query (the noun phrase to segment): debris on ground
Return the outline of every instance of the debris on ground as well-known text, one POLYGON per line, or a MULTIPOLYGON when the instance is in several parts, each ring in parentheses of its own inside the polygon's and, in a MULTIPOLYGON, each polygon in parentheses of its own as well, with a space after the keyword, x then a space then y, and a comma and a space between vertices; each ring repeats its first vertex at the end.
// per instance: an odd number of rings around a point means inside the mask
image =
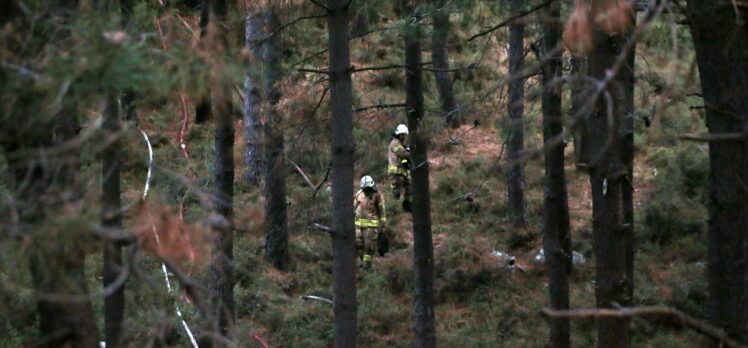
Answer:
MULTIPOLYGON (((580 253, 573 250, 572 255, 572 263, 573 265, 584 264, 586 261, 586 257, 580 253)), ((534 261, 538 263, 544 263, 545 261, 544 249, 542 248, 541 248, 536 256, 535 255, 534 261)))

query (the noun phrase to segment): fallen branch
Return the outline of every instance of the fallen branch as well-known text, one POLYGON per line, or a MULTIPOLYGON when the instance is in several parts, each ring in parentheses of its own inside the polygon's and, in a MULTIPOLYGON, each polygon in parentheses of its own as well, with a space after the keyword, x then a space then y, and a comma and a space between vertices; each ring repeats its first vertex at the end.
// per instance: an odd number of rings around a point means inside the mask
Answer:
POLYGON ((408 106, 404 103, 398 103, 394 104, 380 104, 363 107, 355 109, 354 112, 360 112, 372 109, 376 109, 378 110, 386 108, 395 108, 406 107, 408 106))
POLYGON ((315 186, 310 179, 300 167, 294 161, 289 158, 285 157, 286 160, 294 166, 297 171, 303 178, 310 188, 314 190, 315 186))
POLYGON ((720 329, 688 315, 677 309, 671 307, 657 306, 648 306, 644 307, 627 307, 616 309, 595 308, 587 309, 561 310, 562 311, 545 308, 540 311, 541 316, 548 318, 567 318, 572 319, 595 318, 622 318, 645 317, 665 317, 674 319, 681 324, 717 341, 723 346, 733 348, 748 348, 748 346, 742 344, 730 338, 724 330, 720 329))
POLYGON ((708 133, 706 134, 687 134, 680 136, 681 140, 689 141, 706 142, 729 141, 742 141, 746 140, 746 135, 739 133, 708 133))
POLYGON ((336 232, 331 227, 325 226, 318 223, 314 223, 312 226, 312 228, 320 231, 326 232, 330 234, 334 234, 336 232))
POLYGON ((311 295, 305 295, 300 298, 306 301, 318 301, 326 303, 330 305, 332 305, 334 304, 332 300, 323 297, 311 295))

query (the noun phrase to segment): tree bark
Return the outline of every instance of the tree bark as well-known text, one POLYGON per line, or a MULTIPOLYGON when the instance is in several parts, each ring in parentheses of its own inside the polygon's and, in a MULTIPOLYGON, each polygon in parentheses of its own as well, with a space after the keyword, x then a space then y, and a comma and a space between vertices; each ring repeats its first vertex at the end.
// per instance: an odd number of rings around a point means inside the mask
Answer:
POLYGON ((634 295, 634 260, 636 252, 636 241, 634 223, 634 204, 633 200, 634 190, 633 182, 634 152, 634 117, 635 107, 634 103, 635 81, 635 63, 636 45, 633 45, 627 53, 625 63, 620 70, 620 79, 623 92, 623 116, 621 122, 621 130, 620 134, 621 138, 620 149, 622 163, 627 172, 627 176, 622 188, 623 192, 623 197, 622 201, 623 209, 623 221, 626 238, 626 265, 627 295, 630 301, 633 301, 634 295))
POLYGON ((581 78, 587 75, 587 58, 570 51, 571 57, 571 74, 574 78, 570 84, 571 102, 570 114, 571 122, 574 126, 572 130, 574 137, 574 145, 575 165, 578 170, 586 169, 589 165, 590 158, 588 141, 589 137, 587 127, 590 112, 584 109, 587 98, 586 94, 588 90, 581 78))
MULTIPOLYGON (((281 40, 279 34, 275 34, 263 43, 263 54, 265 98, 269 112, 265 135, 267 140, 266 157, 267 169, 265 181, 266 210, 265 233, 265 257, 276 268, 280 270, 286 270, 289 262, 286 193, 286 179, 287 171, 284 159, 284 139, 281 116, 278 112, 277 107, 282 93, 277 85, 281 78, 281 65, 282 53, 280 45, 281 40)), ((281 26, 277 15, 273 9, 267 8, 263 15, 267 35, 274 32, 281 26)))
MULTIPOLYGON (((565 182, 564 145, 562 141, 545 149, 545 168, 546 174, 543 213, 543 245, 549 282, 548 288, 551 308, 558 310, 569 309, 569 292, 568 275, 571 269, 571 242, 567 192, 565 182)), ((560 2, 549 5, 548 20, 544 22, 542 42, 542 51, 544 56, 540 60, 545 60, 541 68, 543 79, 542 107, 543 115, 543 134, 546 145, 562 135, 563 131, 561 85, 559 80, 562 74, 561 50, 557 50, 561 33, 560 22, 560 2)), ((550 327, 549 348, 567 348, 571 346, 569 319, 550 319, 550 327)))
MULTIPOLYGON (((746 142, 715 141, 709 143, 710 173, 710 204, 708 264, 708 286, 709 292, 708 311, 712 323, 743 343, 748 343, 748 240, 748 194, 744 183, 748 182, 748 146, 746 142)), ((712 1, 689 0, 687 10, 692 35, 694 40, 703 96, 706 107, 706 123, 710 134, 733 133, 745 133, 748 128, 748 66, 744 63, 748 57, 748 27, 736 23, 736 10, 744 19, 748 14, 744 8, 733 8, 734 2, 726 0, 712 1)))
MULTIPOLYGON (((512 22, 509 26, 510 35, 509 42, 509 73, 511 79, 509 83, 508 130, 507 158, 509 163, 506 179, 508 209, 511 217, 512 224, 516 226, 524 225, 525 221, 524 177, 523 164, 520 160, 524 147, 524 126, 523 122, 524 102, 524 79, 522 75, 524 63, 524 49, 523 45, 525 28, 523 23, 518 20, 512 22)), ((524 0, 511 0, 510 10, 513 17, 523 9, 524 0)))
POLYGON ((453 81, 449 73, 448 42, 448 34, 450 30, 450 26, 449 13, 446 0, 433 0, 433 10, 432 55, 435 81, 439 95, 441 108, 445 119, 445 123, 453 128, 459 128, 462 122, 461 118, 458 112, 452 86, 453 81))
MULTIPOLYGON (((209 32, 208 28, 211 16, 215 14, 211 13, 214 8, 216 1, 225 1, 223 0, 202 0, 200 19, 199 23, 200 29, 200 40, 204 42, 205 39, 209 32)), ((212 114, 211 97, 202 95, 198 99, 195 109, 195 124, 201 124, 206 122, 212 118, 212 114)))
POLYGON ((328 14, 329 62, 330 81, 331 138, 331 170, 333 226, 333 267, 334 289, 334 315, 335 347, 342 348, 355 347, 357 334, 356 271, 356 262, 353 201, 353 184, 354 149, 352 115, 352 88, 349 40, 350 32, 349 25, 351 8, 348 0, 327 0, 328 14))
MULTIPOLYGON (((262 122, 260 118, 261 102, 260 80, 258 75, 259 65, 249 67, 245 74, 244 85, 244 129, 245 151, 245 169, 244 182, 249 185, 258 185, 260 181, 263 168, 263 157, 262 122)), ((253 54, 255 63, 261 60, 261 50, 257 43, 263 36, 263 31, 262 20, 257 13, 248 12, 245 21, 245 46, 253 54)))
POLYGON ((415 9, 405 4, 404 8, 412 12, 413 18, 409 19, 410 26, 404 34, 405 44, 406 88, 406 105, 408 124, 411 136, 411 170, 413 203, 412 212, 414 247, 413 255, 414 261, 414 286, 413 290, 414 298, 415 323, 414 328, 414 346, 420 348, 436 348, 433 277, 434 271, 433 248, 432 239, 430 202, 428 148, 428 140, 425 134, 419 130, 419 125, 424 115, 424 103, 422 82, 421 49, 422 30, 416 16, 415 9))
MULTIPOLYGON (((121 166, 120 153, 121 141, 119 140, 121 129, 118 101, 115 93, 110 93, 107 99, 107 104, 104 116, 105 141, 110 141, 109 145, 102 152, 102 226, 115 230, 122 228, 120 188, 120 170, 121 166)), ((107 296, 104 301, 105 329, 105 336, 107 347, 118 347, 121 342, 125 307, 124 284, 122 284, 107 296)), ((113 286, 123 270, 122 265, 122 247, 118 242, 104 239, 103 244, 103 285, 105 289, 113 286)))
MULTIPOLYGON (((621 147, 619 135, 623 110, 623 95, 620 69, 604 91, 598 98, 595 109, 588 122, 589 146, 591 150, 591 159, 589 171, 593 203, 593 240, 596 264, 596 299, 598 308, 613 308, 619 305, 626 305, 630 302, 627 295, 628 281, 626 274, 626 233, 622 206, 624 186, 628 185, 626 176, 627 172, 621 161, 621 147), (604 94, 609 92, 611 105, 604 94)), ((610 36, 595 29, 593 33, 595 45, 594 50, 588 55, 588 74, 599 81, 605 79, 607 73, 614 65, 624 41, 623 38, 610 36)), ((604 348, 629 347, 629 320, 620 318, 600 318, 597 322, 597 330, 598 334, 597 347, 604 348)))
MULTIPOLYGON (((231 100, 231 84, 225 78, 223 57, 227 46, 227 33, 225 28, 226 14, 226 5, 224 0, 212 0, 208 9, 208 48, 213 61, 211 68, 211 97, 212 113, 216 119, 215 140, 214 193, 213 208, 215 213, 223 218, 223 223, 213 225, 213 242, 214 248, 210 267, 211 279, 209 286, 216 323, 215 333, 226 336, 234 320, 234 306, 233 289, 235 281, 232 265, 233 257, 233 186, 234 172, 233 149, 234 140, 233 111, 231 100)), ((219 345, 220 340, 214 340, 214 345, 219 345)))

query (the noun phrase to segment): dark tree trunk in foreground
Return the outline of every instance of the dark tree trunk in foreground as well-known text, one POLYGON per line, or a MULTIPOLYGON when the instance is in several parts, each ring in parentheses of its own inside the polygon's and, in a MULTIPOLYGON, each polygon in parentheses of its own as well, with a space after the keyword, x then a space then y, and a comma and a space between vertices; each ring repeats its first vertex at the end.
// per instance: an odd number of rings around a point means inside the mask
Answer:
MULTIPOLYGON (((524 146, 524 127, 523 123, 524 101, 524 78, 521 76, 524 64, 524 49, 523 45, 525 28, 520 20, 512 22, 509 26, 510 30, 509 47, 509 72, 511 80, 509 84, 508 127, 508 146, 507 158, 509 163, 506 178, 508 208, 513 225, 524 225, 525 221, 524 176, 521 158, 524 146)), ((524 0, 511 0, 511 15, 517 15, 523 8, 524 0)))
MULTIPOLYGON (((560 3, 551 4, 548 12, 549 20, 544 23, 542 43, 543 61, 542 69, 543 83, 542 103, 543 119, 543 137, 546 144, 552 143, 554 145, 545 148, 545 192, 543 212, 543 245, 549 282, 548 288, 551 308, 559 310, 569 309, 569 294, 568 275, 571 268, 571 240, 569 222, 568 201, 565 180, 564 152, 563 131, 561 87, 560 81, 562 70, 561 51, 558 46, 561 30, 560 25, 560 3)), ((571 347, 569 319, 550 319, 550 333, 549 348, 566 348, 571 347)))
MULTIPOLYGON (((121 141, 119 140, 121 129, 121 125, 118 102, 116 96, 112 94, 107 99, 107 104, 104 116, 105 141, 112 141, 102 152, 102 227, 116 230, 122 227, 121 211, 120 167, 121 169, 120 151, 121 141)), ((103 285, 105 289, 116 287, 104 300, 105 334, 107 347, 118 347, 121 342, 125 305, 124 284, 116 285, 116 281, 122 272, 122 247, 118 242, 104 239, 103 244, 103 285)))
MULTIPOLYGON (((33 345, 45 347, 60 347, 64 346, 90 348, 98 347, 98 331, 87 286, 84 267, 85 251, 81 239, 86 238, 78 223, 69 223, 70 219, 81 213, 76 208, 80 203, 81 195, 75 179, 79 168, 79 158, 75 149, 51 156, 47 155, 53 149, 77 136, 79 125, 75 106, 67 105, 50 123, 46 122, 44 117, 30 117, 19 123, 5 122, 3 131, 8 137, 0 137, 0 143, 6 152, 29 151, 34 155, 8 158, 8 166, 14 181, 15 200, 23 232, 30 237, 31 243, 29 247, 31 277, 36 297, 36 304, 39 317, 39 338, 33 345)), ((0 72, 0 82, 4 81, 0 72)))
POLYGON ((435 81, 439 95, 441 108, 446 124, 453 128, 458 128, 461 124, 461 118, 457 111, 457 107, 452 86, 452 79, 449 73, 448 42, 448 35, 450 28, 449 12, 446 7, 448 1, 444 0, 432 0, 433 4, 433 17, 432 50, 432 57, 435 81))
MULTIPOLYGON (((200 20, 199 22, 200 28, 200 38, 203 43, 209 32, 208 28, 211 16, 216 14, 211 13, 216 1, 224 1, 222 0, 202 0, 200 20)), ((211 101, 209 96, 200 96, 196 104, 195 115, 195 123, 200 124, 204 123, 212 117, 212 110, 211 101)))
MULTIPOLYGON (((616 76, 606 87, 613 105, 609 105, 604 92, 597 98, 595 109, 588 123, 589 144, 591 159, 589 170, 593 204, 593 240, 596 264, 596 300, 598 308, 612 308, 629 303, 626 270, 626 235, 622 201, 624 186, 629 185, 627 178, 627 171, 621 160, 621 147, 619 134, 621 127, 623 95, 619 69, 616 76), (609 123, 609 106, 611 110, 613 123, 609 123)), ((624 43, 622 37, 613 37, 597 31, 593 34, 595 38, 595 47, 588 57, 588 72, 591 77, 600 80, 606 79, 606 72, 612 68, 624 43)), ((629 320, 617 318, 598 318, 597 323, 598 334, 597 347, 604 348, 629 347, 629 320)))
MULTIPOLYGON (((282 117, 276 109, 282 93, 277 85, 281 78, 281 63, 282 55, 280 34, 272 36, 263 43, 264 88, 266 101, 269 113, 265 136, 267 140, 266 153, 267 171, 265 177, 266 214, 265 229, 265 257, 276 268, 280 270, 286 270, 289 261, 288 246, 287 213, 286 194, 286 176, 287 172, 284 159, 284 138, 282 124, 282 117)), ((262 13, 267 35, 276 31, 280 25, 278 17, 272 8, 262 13)))
MULTIPOLYGON (((261 102, 260 80, 258 72, 260 70, 258 64, 255 64, 249 68, 245 74, 244 85, 244 113, 243 117, 244 125, 245 157, 245 163, 244 182, 249 185, 258 185, 261 177, 263 159, 262 122, 260 118, 261 102)), ((251 11, 247 13, 245 21, 245 46, 253 55, 253 62, 259 63, 261 59, 261 50, 257 42, 263 38, 263 31, 262 20, 257 13, 251 11)))
POLYGON ((433 272, 433 253, 430 205, 428 150, 428 140, 425 134, 419 130, 419 124, 424 114, 424 106, 422 82, 421 53, 421 29, 416 21, 404 36, 405 40, 406 88, 406 107, 412 147, 411 170, 413 203, 412 212, 414 247, 414 296, 415 318, 414 332, 415 332, 414 346, 420 348, 436 347, 433 272))
MULTIPOLYGON (((44 99, 37 96, 35 91, 15 96, 27 102, 16 103, 16 108, 28 108, 19 113, 22 117, 12 118, 14 114, 0 115, 3 125, 0 129, 0 145, 7 154, 29 153, 23 156, 7 156, 8 166, 13 182, 16 208, 19 215, 20 227, 31 243, 27 248, 39 322, 39 339, 31 346, 98 348, 98 331, 86 281, 84 264, 87 234, 81 230, 79 221, 74 221, 80 213, 81 191, 76 180, 80 162, 77 148, 60 151, 60 145, 76 137, 80 128, 77 116, 78 108, 67 100, 58 114, 50 115, 48 105, 39 105, 44 99)), ((68 23, 78 5, 73 1, 59 1, 49 6, 50 13, 68 23)), ((19 17, 22 13, 13 11, 13 6, 6 6, 10 10, 0 15, 0 21, 14 21, 14 30, 25 31, 30 30, 19 17)), ((12 75, 5 75, 4 69, 0 69, 0 84, 17 83, 12 75)), ((55 40, 60 42, 70 35, 66 29, 58 30, 55 40)), ((10 47, 21 47, 11 34, 4 43, 10 47)), ((7 95, 0 95, 0 99, 6 100, 7 95)))
POLYGON ((331 125, 331 170, 333 226, 333 267, 334 289, 334 315, 335 347, 340 348, 355 347, 357 334, 356 269, 356 263, 353 200, 353 184, 354 149, 352 115, 352 88, 349 41, 350 32, 349 25, 351 7, 348 0, 328 0, 328 21, 331 125))
MULTIPOLYGON (((748 193, 745 186, 748 181, 748 150, 746 141, 711 141, 709 145, 710 167, 710 204, 708 270, 708 284, 709 294, 708 311, 713 324, 726 330, 732 336, 744 343, 748 343, 748 261, 748 193)), ((692 35, 694 39, 704 101, 706 108, 706 123, 710 134, 741 133, 745 135, 748 128, 748 64, 748 27, 736 24, 736 14, 732 2, 728 0, 710 1, 689 0, 688 11, 692 35)), ((745 8, 740 8, 742 18, 748 17, 745 8)))
MULTIPOLYGON (((214 212, 223 218, 221 223, 213 224, 213 241, 214 249, 210 267, 211 279, 209 286, 212 300, 213 312, 218 327, 214 328, 216 334, 227 335, 228 331, 234 320, 234 301, 233 297, 234 275, 231 264, 233 259, 233 191, 234 168, 233 155, 234 133, 233 121, 234 117, 231 99, 231 86, 224 76, 222 58, 226 49, 227 41, 227 33, 225 28, 226 12, 226 3, 222 0, 215 0, 210 3, 207 40, 211 45, 207 48, 219 63, 211 67, 211 96, 212 112, 216 119, 215 142, 214 187, 214 212)), ((220 340, 215 340, 216 345, 220 340)))
POLYGON ((633 183, 634 179, 633 175, 634 157, 634 110, 635 72, 635 55, 636 47, 634 44, 627 54, 625 64, 621 67, 620 78, 623 95, 622 115, 620 136, 621 136, 620 151, 622 163, 627 172, 625 181, 622 188, 623 221, 626 238, 626 266, 627 294, 629 301, 633 301, 634 289, 634 260, 636 252, 636 244, 634 224, 634 204, 633 200, 634 188, 633 183))
POLYGON ((590 112, 584 109, 587 99, 587 88, 582 80, 583 77, 587 75, 587 61, 586 57, 570 52, 571 56, 571 74, 574 78, 569 84, 570 93, 571 93, 570 121, 573 127, 575 167, 579 170, 587 169, 590 160, 589 147, 588 143, 589 137, 587 130, 588 119, 590 112))

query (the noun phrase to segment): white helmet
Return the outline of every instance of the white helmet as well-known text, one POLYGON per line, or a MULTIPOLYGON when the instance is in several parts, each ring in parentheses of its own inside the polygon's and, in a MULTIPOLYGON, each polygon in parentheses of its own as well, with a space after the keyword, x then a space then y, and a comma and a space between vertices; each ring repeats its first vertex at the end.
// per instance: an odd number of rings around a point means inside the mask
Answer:
POLYGON ((407 126, 403 124, 399 124, 401 125, 398 125, 394 133, 397 137, 397 135, 405 134, 409 134, 409 131, 407 126))
POLYGON ((371 188, 376 189, 376 185, 374 179, 370 176, 366 175, 361 178, 360 183, 360 188, 371 188))

